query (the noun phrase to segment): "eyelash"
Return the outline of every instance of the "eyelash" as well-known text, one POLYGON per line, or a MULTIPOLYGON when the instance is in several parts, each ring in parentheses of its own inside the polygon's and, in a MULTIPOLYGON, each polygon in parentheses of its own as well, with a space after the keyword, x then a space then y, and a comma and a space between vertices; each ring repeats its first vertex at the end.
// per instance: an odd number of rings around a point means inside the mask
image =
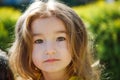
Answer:
MULTIPOLYGON (((38 39, 33 42, 36 44, 42 44, 44 41, 45 40, 39 39, 38 39)), ((56 41, 65 41, 67 39, 64 37, 57 37, 56 41)))
POLYGON ((42 39, 38 39, 34 41, 35 44, 39 44, 43 43, 43 40, 42 39))
POLYGON ((56 41, 65 41, 67 39, 64 37, 58 37, 56 41))

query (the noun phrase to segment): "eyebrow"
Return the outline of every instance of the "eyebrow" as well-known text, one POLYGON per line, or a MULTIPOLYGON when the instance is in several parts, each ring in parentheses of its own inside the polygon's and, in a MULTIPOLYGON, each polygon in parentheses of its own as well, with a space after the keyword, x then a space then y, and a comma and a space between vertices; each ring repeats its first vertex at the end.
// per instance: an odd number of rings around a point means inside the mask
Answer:
MULTIPOLYGON (((59 31, 55 31, 56 34, 64 33, 67 34, 67 32, 63 30, 59 31)), ((33 36, 37 36, 44 35, 42 33, 33 33, 33 36)))

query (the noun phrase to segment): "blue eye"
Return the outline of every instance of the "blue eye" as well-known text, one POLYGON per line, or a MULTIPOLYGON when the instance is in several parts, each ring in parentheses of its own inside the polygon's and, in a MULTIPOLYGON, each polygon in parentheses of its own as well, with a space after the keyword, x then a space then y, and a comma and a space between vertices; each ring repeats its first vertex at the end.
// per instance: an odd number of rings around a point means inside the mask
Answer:
POLYGON ((43 43, 43 40, 41 39, 37 39, 39 40, 35 40, 34 43, 39 44, 43 43))
POLYGON ((64 37, 59 37, 58 36, 57 41, 65 41, 67 39, 64 37))

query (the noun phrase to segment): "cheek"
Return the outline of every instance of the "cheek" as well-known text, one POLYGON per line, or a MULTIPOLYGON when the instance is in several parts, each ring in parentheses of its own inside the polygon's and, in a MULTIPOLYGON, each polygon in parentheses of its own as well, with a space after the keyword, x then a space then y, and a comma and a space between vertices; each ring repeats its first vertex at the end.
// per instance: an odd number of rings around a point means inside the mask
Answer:
POLYGON ((42 62, 42 57, 43 59, 42 54, 42 49, 39 49, 41 48, 37 45, 34 45, 33 48, 32 56, 32 60, 35 65, 36 66, 40 65, 42 62))
POLYGON ((68 43, 65 41, 63 42, 62 42, 57 45, 57 49, 61 55, 67 55, 71 56, 68 43))
POLYGON ((33 45, 33 53, 38 55, 43 53, 45 48, 44 45, 38 45, 40 44, 36 45, 37 44, 33 45))
POLYGON ((71 59, 71 55, 68 44, 67 42, 62 42, 57 45, 57 49, 62 57, 66 59, 67 58, 71 59))
POLYGON ((37 54, 39 56, 41 52, 41 50, 40 50, 38 45, 34 45, 33 48, 32 56, 35 57, 37 57, 37 54))

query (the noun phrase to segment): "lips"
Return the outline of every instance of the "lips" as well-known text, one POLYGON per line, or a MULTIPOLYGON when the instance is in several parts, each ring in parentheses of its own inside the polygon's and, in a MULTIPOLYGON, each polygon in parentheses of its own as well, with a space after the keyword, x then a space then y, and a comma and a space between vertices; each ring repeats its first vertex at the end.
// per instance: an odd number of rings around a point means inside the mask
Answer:
POLYGON ((53 62, 60 61, 60 59, 48 59, 43 62, 53 62))

